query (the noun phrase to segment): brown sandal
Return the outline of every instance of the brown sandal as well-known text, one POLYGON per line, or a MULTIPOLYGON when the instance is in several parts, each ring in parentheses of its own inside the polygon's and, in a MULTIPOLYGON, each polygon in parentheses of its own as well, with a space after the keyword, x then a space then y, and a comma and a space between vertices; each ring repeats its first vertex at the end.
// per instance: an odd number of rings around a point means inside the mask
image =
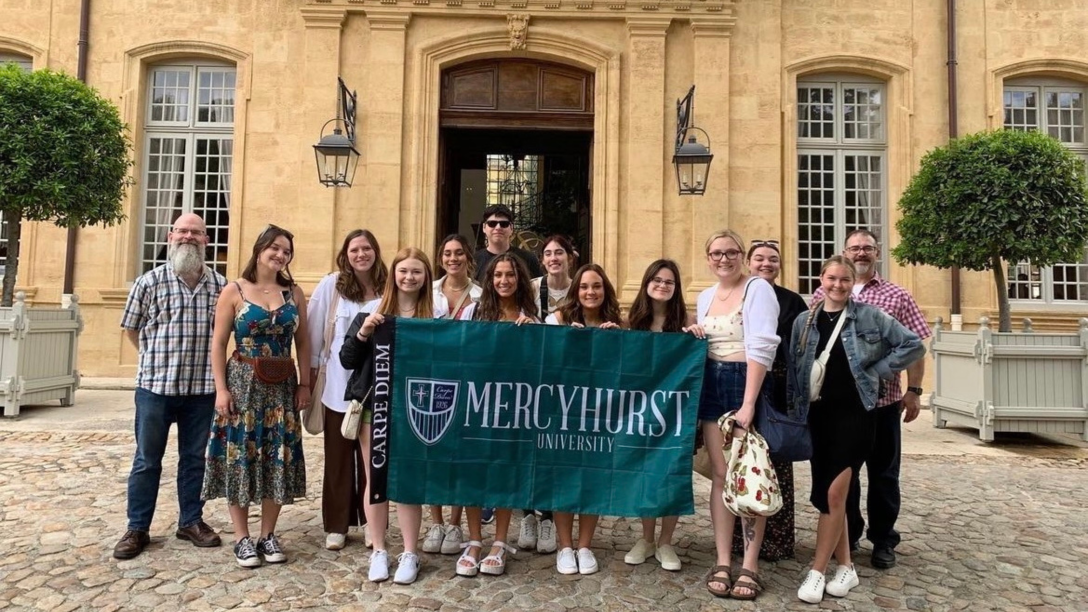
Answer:
POLYGON ((747 569, 742 568, 739 572, 738 580, 733 584, 730 594, 732 598, 740 600, 755 600, 759 594, 763 591, 763 587, 759 579, 757 574, 747 569), (747 594, 737 592, 738 587, 740 589, 746 589, 751 592, 747 594), (747 578, 749 579, 741 583, 741 578, 747 578))
POLYGON ((712 567, 706 579, 706 589, 713 595, 717 597, 726 598, 730 596, 732 587, 731 570, 730 566, 720 565, 712 567), (726 585, 724 589, 715 589, 710 585, 714 583, 718 583, 726 585), (716 576, 720 572, 724 572, 726 576, 716 576))

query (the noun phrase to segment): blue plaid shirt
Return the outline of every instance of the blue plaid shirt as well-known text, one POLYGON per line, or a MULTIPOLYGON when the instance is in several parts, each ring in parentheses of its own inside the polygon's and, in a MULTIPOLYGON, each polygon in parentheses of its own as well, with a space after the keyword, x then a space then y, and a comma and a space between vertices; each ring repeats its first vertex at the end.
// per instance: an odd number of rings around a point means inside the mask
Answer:
POLYGON ((210 362, 212 329, 218 297, 227 281, 224 276, 208 268, 194 290, 173 272, 172 266, 168 263, 159 266, 137 278, 129 294, 121 321, 121 328, 139 332, 139 356, 136 386, 160 395, 175 396, 210 394, 216 392, 210 362))

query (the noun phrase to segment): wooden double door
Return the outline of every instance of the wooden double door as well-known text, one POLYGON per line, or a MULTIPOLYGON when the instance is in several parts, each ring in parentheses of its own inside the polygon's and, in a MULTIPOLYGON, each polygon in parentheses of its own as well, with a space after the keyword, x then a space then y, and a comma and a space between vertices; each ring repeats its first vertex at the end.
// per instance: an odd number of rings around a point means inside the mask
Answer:
POLYGON ((556 233, 570 236, 578 249, 583 263, 592 260, 591 184, 593 137, 593 73, 557 64, 518 59, 478 61, 448 69, 442 76, 442 92, 437 227, 441 235, 460 232, 481 247, 485 241, 480 226, 482 212, 489 204, 506 204, 516 213, 514 244, 534 250, 545 236, 556 233))

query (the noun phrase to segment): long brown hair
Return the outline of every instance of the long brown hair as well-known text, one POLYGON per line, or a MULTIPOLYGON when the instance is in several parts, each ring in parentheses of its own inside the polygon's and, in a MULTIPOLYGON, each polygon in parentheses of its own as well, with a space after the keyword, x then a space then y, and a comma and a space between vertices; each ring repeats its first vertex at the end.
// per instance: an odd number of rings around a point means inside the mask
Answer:
POLYGON ((382 293, 387 279, 387 270, 382 259, 380 246, 375 236, 368 229, 357 229, 348 233, 337 256, 336 261, 339 272, 336 283, 336 290, 345 299, 356 302, 362 302, 365 298, 365 290, 359 282, 348 260, 348 249, 351 242, 357 238, 363 237, 368 241, 374 252, 374 262, 368 273, 372 285, 379 297, 382 293))
POLYGON ((612 322, 618 325, 622 324, 620 307, 616 291, 602 267, 593 263, 582 265, 575 273, 565 301, 558 309, 564 324, 578 323, 586 325, 584 309, 578 298, 579 288, 583 275, 588 272, 595 272, 602 278, 605 294, 599 314, 602 322, 612 322))
POLYGON ((425 273, 424 283, 420 287, 416 307, 415 318, 433 318, 434 307, 433 302, 432 286, 433 282, 431 262, 424 252, 416 248, 406 247, 397 252, 390 266, 384 291, 376 312, 385 315, 401 316, 395 277, 395 271, 398 264, 409 259, 416 259, 422 263, 425 273))
POLYGON ((277 272, 276 283, 283 287, 293 287, 295 283, 289 269, 289 264, 294 255, 293 234, 289 231, 270 223, 258 237, 254 243, 251 256, 241 274, 242 278, 252 283, 256 283, 256 271, 257 261, 261 252, 270 247, 278 237, 282 236, 287 239, 291 250, 291 256, 288 262, 281 271, 277 272))
POLYGON ((578 254, 570 238, 561 234, 554 234, 549 236, 541 243, 539 255, 541 263, 543 263, 544 255, 544 251, 547 250, 549 244, 554 242, 566 252, 567 256, 567 274, 571 274, 577 263, 578 254))
POLYGON ((644 273, 639 292, 633 303, 629 314, 628 325, 630 329, 650 330, 654 316, 652 300, 648 293, 648 287, 653 278, 663 269, 668 269, 673 273, 675 281, 675 288, 672 296, 666 304, 663 331, 670 332, 681 332, 686 322, 687 316, 686 304, 683 295, 680 274, 676 263, 668 259, 659 259, 650 264, 644 273))
POLYGON ((502 314, 501 299, 494 285, 494 275, 499 263, 506 262, 511 265, 516 277, 516 288, 513 298, 520 311, 532 316, 537 309, 532 290, 528 270, 522 259, 509 251, 493 257, 486 267, 485 272, 481 298, 473 314, 473 320, 492 321, 499 321, 502 314))

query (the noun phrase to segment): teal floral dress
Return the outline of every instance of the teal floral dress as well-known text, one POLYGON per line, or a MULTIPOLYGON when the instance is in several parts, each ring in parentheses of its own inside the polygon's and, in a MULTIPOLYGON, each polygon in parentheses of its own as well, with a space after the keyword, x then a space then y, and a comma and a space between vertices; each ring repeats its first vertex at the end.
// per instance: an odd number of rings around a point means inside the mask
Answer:
MULTIPOLYGON (((292 504, 295 498, 305 496, 306 486, 301 424, 294 399, 297 382, 296 374, 280 384, 267 384, 258 380, 250 364, 232 358, 227 361, 227 385, 232 395, 234 410, 227 418, 217 414, 212 424, 206 456, 206 465, 202 496, 206 500, 225 498, 230 505, 247 506, 269 498, 279 504, 292 504)), ((292 342, 298 322, 298 309, 293 300, 293 291, 283 291, 285 304, 270 311, 243 298, 243 306, 236 315, 234 329, 237 352, 247 357, 290 356, 292 342)))

